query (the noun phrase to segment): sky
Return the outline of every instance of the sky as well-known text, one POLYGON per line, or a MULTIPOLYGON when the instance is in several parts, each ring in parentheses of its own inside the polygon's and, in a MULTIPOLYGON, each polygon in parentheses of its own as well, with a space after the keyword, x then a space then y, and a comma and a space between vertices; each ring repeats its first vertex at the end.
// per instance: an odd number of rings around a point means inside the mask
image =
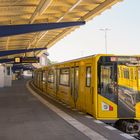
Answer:
POLYGON ((124 1, 118 3, 112 7, 112 8, 105 11, 100 15, 97 16, 92 20, 86 23, 86 25, 82 26, 81 27, 65 37, 54 45, 54 46, 48 49, 49 57, 50 61, 56 61, 60 62, 77 58, 91 55, 96 54, 101 54, 106 53, 105 48, 105 41, 104 32, 99 29, 107 28, 110 29, 107 33, 107 53, 110 54, 116 54, 129 55, 140 54, 140 0, 122 0, 124 1))

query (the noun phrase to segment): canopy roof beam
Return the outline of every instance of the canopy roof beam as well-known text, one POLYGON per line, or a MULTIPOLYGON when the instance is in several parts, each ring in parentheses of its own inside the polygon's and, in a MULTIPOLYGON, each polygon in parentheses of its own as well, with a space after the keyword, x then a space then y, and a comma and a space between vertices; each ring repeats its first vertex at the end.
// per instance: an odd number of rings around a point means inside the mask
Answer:
POLYGON ((30 24, 32 24, 38 16, 41 16, 48 7, 49 7, 53 0, 40 0, 40 3, 39 4, 32 15, 29 21, 30 24))

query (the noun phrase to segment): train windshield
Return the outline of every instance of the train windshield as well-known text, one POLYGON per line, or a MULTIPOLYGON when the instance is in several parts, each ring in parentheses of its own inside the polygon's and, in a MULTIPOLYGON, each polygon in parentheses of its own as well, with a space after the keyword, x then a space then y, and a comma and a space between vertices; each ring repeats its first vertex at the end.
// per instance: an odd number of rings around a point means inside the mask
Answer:
POLYGON ((118 105, 118 111, 119 117, 135 117, 135 107, 138 102, 140 102, 140 57, 120 56, 118 57, 114 56, 116 57, 103 56, 105 57, 101 57, 98 62, 98 93, 102 96, 108 99, 118 105))
POLYGON ((114 65, 108 64, 110 65, 101 65, 100 69, 101 73, 100 78, 100 84, 101 88, 100 86, 101 90, 100 91, 101 95, 102 95, 107 98, 109 98, 111 101, 116 102, 117 100, 117 96, 116 98, 117 94, 117 91, 115 78, 114 75, 115 77, 115 72, 114 65))

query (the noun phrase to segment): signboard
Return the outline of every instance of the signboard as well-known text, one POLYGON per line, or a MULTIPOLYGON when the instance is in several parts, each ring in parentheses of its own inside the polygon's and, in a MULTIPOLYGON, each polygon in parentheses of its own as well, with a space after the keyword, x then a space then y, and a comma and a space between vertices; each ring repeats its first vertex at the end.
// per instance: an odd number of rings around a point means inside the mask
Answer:
POLYGON ((125 62, 136 63, 140 63, 140 57, 136 57, 126 56, 112 56, 111 58, 110 56, 110 61, 113 62, 125 62))
POLYGON ((15 59, 14 57, 14 62, 17 63, 39 63, 39 57, 16 57, 15 59))

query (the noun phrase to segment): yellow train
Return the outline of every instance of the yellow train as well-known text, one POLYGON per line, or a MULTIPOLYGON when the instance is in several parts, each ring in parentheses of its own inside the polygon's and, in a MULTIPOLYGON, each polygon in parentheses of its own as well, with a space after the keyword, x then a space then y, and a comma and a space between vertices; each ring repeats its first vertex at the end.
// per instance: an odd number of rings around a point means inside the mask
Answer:
POLYGON ((140 79, 139 72, 139 68, 138 66, 140 62, 140 57, 136 56, 126 56, 104 55, 94 55, 91 56, 57 64, 41 68, 34 71, 34 76, 33 80, 35 86, 42 90, 44 94, 48 94, 64 102, 72 107, 92 115, 95 119, 99 120, 103 120, 109 122, 114 122, 122 126, 123 124, 123 129, 127 132, 138 132, 140 127, 139 128, 140 112, 140 106, 139 77, 140 79))

